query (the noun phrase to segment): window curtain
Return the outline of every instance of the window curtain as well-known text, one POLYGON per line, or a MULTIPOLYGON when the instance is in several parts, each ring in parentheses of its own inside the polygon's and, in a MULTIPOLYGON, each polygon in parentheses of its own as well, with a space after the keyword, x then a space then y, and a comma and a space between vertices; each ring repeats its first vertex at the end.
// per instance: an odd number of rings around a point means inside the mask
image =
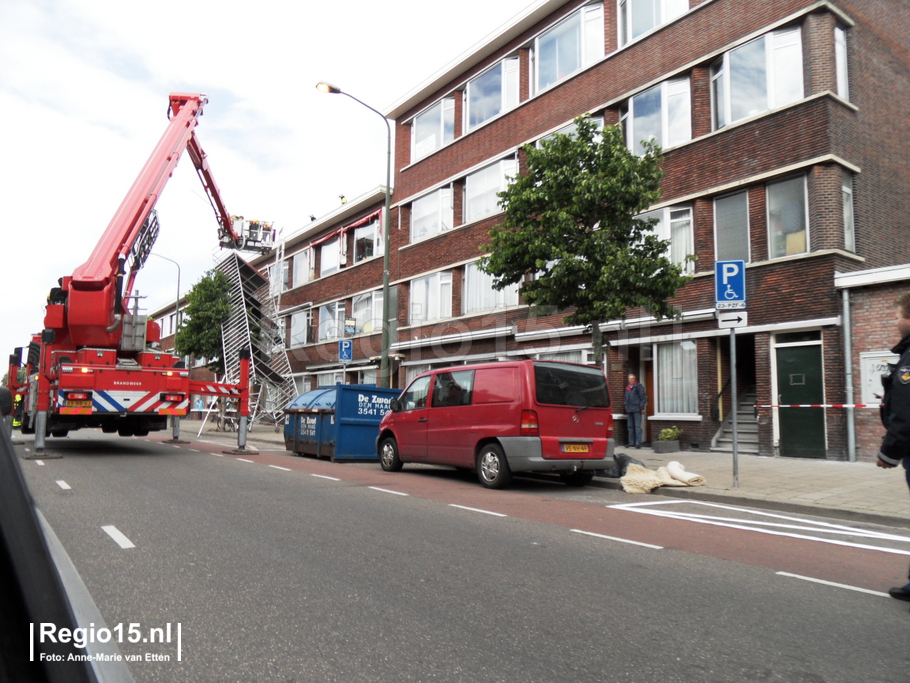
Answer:
POLYGON ((691 341, 658 345, 657 374, 658 412, 676 414, 697 414, 697 381, 696 344, 691 341))

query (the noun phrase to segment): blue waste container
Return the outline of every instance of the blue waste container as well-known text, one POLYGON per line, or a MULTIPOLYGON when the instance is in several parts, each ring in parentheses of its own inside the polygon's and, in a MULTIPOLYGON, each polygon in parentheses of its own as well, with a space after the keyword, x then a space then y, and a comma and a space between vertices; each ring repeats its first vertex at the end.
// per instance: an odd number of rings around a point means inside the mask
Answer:
POLYGON ((389 401, 401 394, 399 389, 380 388, 373 384, 359 385, 347 385, 337 384, 333 387, 323 387, 300 395, 285 408, 285 423, 284 434, 286 449, 298 455, 329 457, 334 461, 378 461, 375 444, 380 421, 389 408, 389 401))

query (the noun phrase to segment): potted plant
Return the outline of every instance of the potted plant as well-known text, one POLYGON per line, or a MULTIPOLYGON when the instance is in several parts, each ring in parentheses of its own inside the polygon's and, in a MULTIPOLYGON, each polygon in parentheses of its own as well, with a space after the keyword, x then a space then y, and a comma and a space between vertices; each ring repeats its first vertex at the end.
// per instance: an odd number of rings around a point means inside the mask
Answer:
POLYGON ((658 440, 652 444, 655 453, 666 453, 675 452, 680 450, 680 437, 682 436, 683 430, 675 426, 661 430, 658 436, 658 440))

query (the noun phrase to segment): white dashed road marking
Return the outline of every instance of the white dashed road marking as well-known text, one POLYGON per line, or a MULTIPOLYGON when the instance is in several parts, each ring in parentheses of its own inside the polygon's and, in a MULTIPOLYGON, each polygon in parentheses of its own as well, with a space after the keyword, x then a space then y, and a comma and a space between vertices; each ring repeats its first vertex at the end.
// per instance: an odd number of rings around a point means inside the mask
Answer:
POLYGON ((461 509, 485 514, 500 517, 507 517, 507 515, 500 513, 490 511, 476 508, 470 507, 454 504, 448 504, 452 507, 461 509))
POLYGON ((410 494, 405 493, 381 488, 373 486, 367 488, 369 488, 378 491, 392 494, 400 496, 407 496, 410 494))
POLYGON ((64 490, 69 490, 72 488, 63 480, 57 480, 56 482, 59 487, 64 490))
POLYGON ((578 533, 603 539, 624 543, 636 545, 653 549, 663 549, 663 547, 656 545, 625 539, 613 537, 577 529, 571 529, 572 532, 578 533))
POLYGON ((329 480, 334 481, 342 481, 338 478, 324 475, 316 474, 311 474, 311 476, 315 477, 329 480))
POLYGON ((777 575, 789 577, 829 586, 836 587, 877 596, 890 598, 890 594, 886 593, 852 586, 799 575, 785 572, 776 572, 777 575))
POLYGON ((113 525, 109 525, 101 527, 121 548, 125 549, 134 548, 135 546, 128 538, 113 525))

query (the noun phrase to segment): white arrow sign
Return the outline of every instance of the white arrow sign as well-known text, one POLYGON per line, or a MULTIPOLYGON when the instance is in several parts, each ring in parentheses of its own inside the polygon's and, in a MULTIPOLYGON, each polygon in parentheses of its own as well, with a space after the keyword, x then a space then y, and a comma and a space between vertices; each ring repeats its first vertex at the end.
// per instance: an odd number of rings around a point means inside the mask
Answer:
POLYGON ((746 311, 740 310, 738 311, 726 311, 722 312, 718 311, 716 315, 719 325, 719 329, 746 327, 748 324, 748 316, 746 311))

